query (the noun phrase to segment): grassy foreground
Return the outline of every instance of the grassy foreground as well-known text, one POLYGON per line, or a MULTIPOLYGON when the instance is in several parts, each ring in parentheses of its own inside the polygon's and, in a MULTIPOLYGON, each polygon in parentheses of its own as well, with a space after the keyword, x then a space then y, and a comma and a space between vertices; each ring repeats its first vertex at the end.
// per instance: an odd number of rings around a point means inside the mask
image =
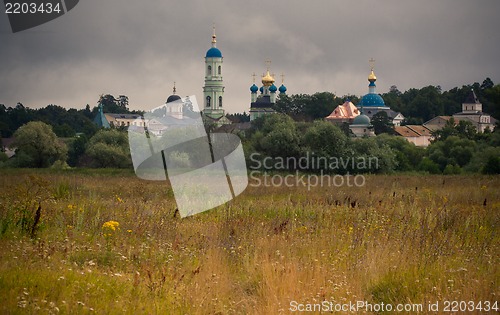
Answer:
POLYGON ((290 302, 307 303, 365 301, 372 303, 424 303, 448 300, 465 301, 498 301, 500 293, 500 177, 470 176, 368 176, 365 187, 318 188, 250 187, 233 201, 216 209, 183 220, 174 215, 175 201, 168 183, 143 181, 126 172, 75 172, 19 171, 2 171, 0 179, 0 313, 131 314, 290 314, 290 302))

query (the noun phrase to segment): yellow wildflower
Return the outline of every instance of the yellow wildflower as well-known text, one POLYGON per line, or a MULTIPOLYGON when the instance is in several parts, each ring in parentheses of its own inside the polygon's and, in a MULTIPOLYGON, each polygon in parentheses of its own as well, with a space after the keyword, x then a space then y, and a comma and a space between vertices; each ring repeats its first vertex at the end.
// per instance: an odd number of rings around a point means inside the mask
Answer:
POLYGON ((117 231, 115 230, 119 229, 119 223, 116 221, 108 221, 103 224, 102 229, 104 230, 117 231))

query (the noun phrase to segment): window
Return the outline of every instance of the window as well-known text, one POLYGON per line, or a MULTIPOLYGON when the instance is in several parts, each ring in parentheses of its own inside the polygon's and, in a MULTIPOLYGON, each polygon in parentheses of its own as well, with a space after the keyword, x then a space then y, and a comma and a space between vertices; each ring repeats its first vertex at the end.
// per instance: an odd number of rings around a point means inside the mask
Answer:
POLYGON ((218 69, 218 75, 221 75, 221 67, 219 64, 218 69))
POLYGON ((211 98, 212 97, 208 96, 206 98, 206 107, 211 107, 211 98))
POLYGON ((219 107, 222 107, 222 96, 219 96, 219 107))
POLYGON ((207 69, 207 75, 210 75, 208 76, 212 75, 212 67, 209 65, 207 69))

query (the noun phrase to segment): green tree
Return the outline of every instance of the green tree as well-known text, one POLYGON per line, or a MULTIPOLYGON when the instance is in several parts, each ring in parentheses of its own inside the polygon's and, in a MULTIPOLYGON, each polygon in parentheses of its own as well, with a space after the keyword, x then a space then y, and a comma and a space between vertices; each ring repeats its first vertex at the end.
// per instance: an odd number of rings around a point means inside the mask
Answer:
POLYGON ((472 140, 477 138, 477 132, 475 126, 473 126, 471 122, 462 120, 457 123, 456 122, 453 117, 448 120, 443 128, 433 131, 432 134, 434 138, 434 142, 439 141, 445 141, 448 137, 453 136, 472 140))
POLYGON ((482 90, 489 89, 493 87, 494 85, 493 81, 488 77, 483 81, 483 82, 480 87, 481 89, 482 90))
MULTIPOLYGON (((103 107, 103 111, 107 113, 116 113, 118 114, 129 113, 128 107, 128 103, 129 101, 127 96, 122 95, 121 94, 117 100, 113 95, 109 94, 105 94, 100 96, 98 103, 102 105, 103 107)), ((97 114, 97 108, 95 108, 93 114, 97 114)))
POLYGON ((16 160, 17 166, 24 167, 35 167, 39 168, 51 166, 55 161, 65 161, 67 154, 67 148, 65 144, 60 142, 50 126, 42 122, 30 122, 22 126, 14 134, 15 140, 13 145, 16 149, 16 160))
POLYGON ((262 134, 258 140, 254 145, 255 148, 271 157, 285 157, 298 156, 300 151, 299 142, 300 144, 300 138, 296 128, 296 124, 289 116, 281 114, 275 114, 263 117, 262 123, 262 127, 260 130, 262 134))
POLYGON ((75 135, 75 131, 69 124, 65 123, 61 125, 54 126, 53 129, 57 136, 62 137, 72 137, 75 135))
POLYGON ((392 134, 393 132, 393 125, 390 118, 385 111, 381 111, 372 116, 371 123, 373 125, 375 134, 378 135, 383 133, 392 134))
POLYGON ((500 174, 500 157, 498 156, 490 156, 487 161, 485 165, 482 170, 483 173, 486 174, 500 174))
POLYGON ((130 153, 127 134, 125 132, 114 129, 103 130, 105 129, 99 131, 89 140, 86 151, 86 155, 92 159, 91 165, 95 167, 110 168, 126 168, 131 167, 132 163, 130 153))
POLYGON ((427 157, 424 157, 420 163, 419 162, 418 168, 420 171, 427 172, 431 174, 439 174, 440 172, 439 165, 437 164, 427 157))
POLYGON ((482 110, 490 114, 498 120, 500 120, 500 84, 498 84, 488 89, 484 92, 489 102, 485 103, 482 110))
POLYGON ((347 155, 347 157, 360 161, 366 161, 365 165, 362 168, 358 166, 354 169, 352 169, 350 164, 348 171, 352 173, 368 172, 371 173, 389 173, 394 171, 397 167, 396 153, 385 143, 379 142, 376 138, 378 137, 371 137, 367 138, 362 138, 352 141, 351 147, 352 151, 352 156, 347 155), (370 161, 374 161, 375 158, 377 163, 369 163, 370 161))
POLYGON ((305 133, 303 141, 303 145, 318 156, 342 156, 346 149, 346 145, 348 138, 340 128, 332 123, 320 120, 317 120, 309 127, 305 133))
POLYGON ((73 167, 78 165, 78 162, 85 152, 87 143, 88 143, 88 138, 84 134, 82 135, 74 138, 69 148, 68 157, 68 165, 73 167))
POLYGON ((380 146, 385 145, 389 146, 395 154, 396 162, 396 171, 409 171, 416 170, 417 167, 421 162, 425 152, 423 148, 415 146, 414 144, 401 137, 394 136, 386 134, 383 134, 376 137, 376 139, 380 146))
POLYGON ((469 163, 474 154, 476 147, 476 143, 472 140, 456 137, 458 136, 450 136, 445 140, 432 143, 427 150, 429 158, 434 162, 439 165, 440 170, 443 171, 448 164, 462 167, 469 163))

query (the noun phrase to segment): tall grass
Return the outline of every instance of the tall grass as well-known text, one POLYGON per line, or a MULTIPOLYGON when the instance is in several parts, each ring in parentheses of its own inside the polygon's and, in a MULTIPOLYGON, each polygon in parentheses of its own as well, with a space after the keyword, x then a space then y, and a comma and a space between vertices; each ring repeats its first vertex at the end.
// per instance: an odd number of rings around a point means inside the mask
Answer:
POLYGON ((141 181, 129 173, 99 175, 91 172, 56 172, 21 171, 20 173, 4 172, 0 179, 0 309, 2 313, 60 312, 64 313, 193 314, 270 314, 289 313, 290 300, 306 303, 364 301, 375 303, 421 303, 446 300, 497 301, 500 293, 499 271, 500 177, 479 176, 369 176, 365 188, 317 188, 308 192, 305 188, 269 187, 249 188, 233 201, 216 209, 180 220, 174 213, 176 207, 172 191, 167 183, 141 181), (22 226, 20 219, 32 220, 40 203, 41 218, 33 234, 22 226), (119 224, 113 231, 102 225, 114 220, 119 224))

